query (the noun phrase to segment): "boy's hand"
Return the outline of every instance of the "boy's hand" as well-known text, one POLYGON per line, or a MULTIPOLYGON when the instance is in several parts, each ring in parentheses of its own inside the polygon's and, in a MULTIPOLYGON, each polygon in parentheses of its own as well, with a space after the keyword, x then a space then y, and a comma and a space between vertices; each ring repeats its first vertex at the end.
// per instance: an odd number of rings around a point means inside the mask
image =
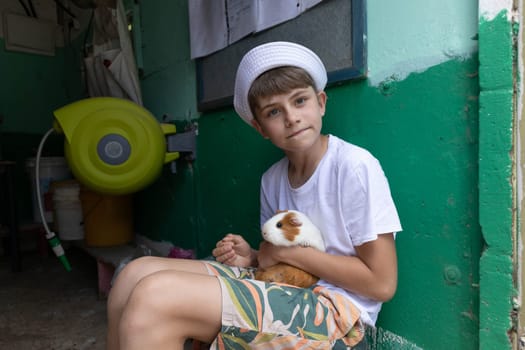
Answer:
POLYGON ((270 242, 262 241, 259 247, 259 252, 257 258, 258 262, 258 266, 262 268, 266 268, 274 265, 280 262, 277 258, 279 252, 285 248, 273 245, 270 242))
POLYGON ((216 244, 216 248, 213 249, 212 253, 218 262, 233 266, 242 267, 257 266, 257 252, 252 249, 242 236, 230 233, 228 234, 216 244))

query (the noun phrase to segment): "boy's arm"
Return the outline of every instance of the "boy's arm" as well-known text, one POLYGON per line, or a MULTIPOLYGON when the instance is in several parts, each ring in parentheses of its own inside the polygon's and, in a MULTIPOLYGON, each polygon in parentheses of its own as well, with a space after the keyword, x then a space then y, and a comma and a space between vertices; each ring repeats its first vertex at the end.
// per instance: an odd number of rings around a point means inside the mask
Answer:
POLYGON ((273 246, 265 244, 261 246, 259 257, 259 264, 264 267, 279 261, 284 262, 302 269, 338 286, 363 296, 380 301, 388 301, 394 296, 397 285, 397 257, 393 233, 378 235, 377 239, 356 247, 357 256, 339 256, 318 251, 312 248, 295 247, 287 248, 273 246))

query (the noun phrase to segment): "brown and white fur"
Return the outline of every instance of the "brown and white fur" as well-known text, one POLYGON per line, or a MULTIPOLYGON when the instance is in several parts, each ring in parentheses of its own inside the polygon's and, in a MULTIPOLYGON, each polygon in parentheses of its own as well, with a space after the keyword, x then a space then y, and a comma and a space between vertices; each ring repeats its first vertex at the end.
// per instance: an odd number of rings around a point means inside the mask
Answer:
MULTIPOLYGON (((265 240, 277 246, 291 246, 300 245, 306 247, 312 247, 321 251, 325 251, 325 247, 321 232, 311 221, 306 215, 298 211, 292 210, 287 210, 279 212, 263 224, 262 229, 262 235, 265 240)), ((288 284, 304 288, 309 287, 317 282, 319 278, 311 274, 296 267, 283 263, 279 263, 265 269, 259 268, 255 275, 255 279, 270 282, 276 282, 288 284)))

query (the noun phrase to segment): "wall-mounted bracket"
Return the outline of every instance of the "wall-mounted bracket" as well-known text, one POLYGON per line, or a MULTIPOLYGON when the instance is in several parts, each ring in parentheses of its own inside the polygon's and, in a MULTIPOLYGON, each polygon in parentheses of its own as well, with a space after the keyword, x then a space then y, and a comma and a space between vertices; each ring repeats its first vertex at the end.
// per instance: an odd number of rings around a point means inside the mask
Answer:
MULTIPOLYGON (((197 129, 193 129, 183 133, 177 133, 166 137, 167 141, 167 152, 181 152, 181 159, 184 159, 188 161, 192 161, 196 159, 196 143, 197 129)), ((176 163, 172 161, 171 166, 172 173, 176 173, 176 163)))

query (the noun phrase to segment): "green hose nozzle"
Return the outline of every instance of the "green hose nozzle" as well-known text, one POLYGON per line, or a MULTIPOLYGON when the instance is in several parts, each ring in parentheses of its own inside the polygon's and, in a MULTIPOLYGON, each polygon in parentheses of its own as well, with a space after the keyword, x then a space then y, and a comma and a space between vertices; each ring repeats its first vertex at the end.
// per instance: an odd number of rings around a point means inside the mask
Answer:
POLYGON ((49 232, 46 236, 51 247, 55 254, 68 272, 71 271, 71 266, 66 256, 63 248, 59 239, 53 232, 49 232))

